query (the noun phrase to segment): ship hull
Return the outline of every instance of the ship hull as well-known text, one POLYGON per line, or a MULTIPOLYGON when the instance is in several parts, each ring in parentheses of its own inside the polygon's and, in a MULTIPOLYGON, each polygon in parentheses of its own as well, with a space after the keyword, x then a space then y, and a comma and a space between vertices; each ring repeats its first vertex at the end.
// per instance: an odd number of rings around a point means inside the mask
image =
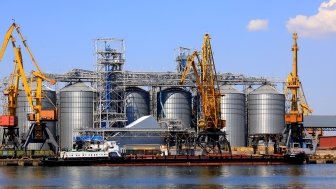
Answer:
POLYGON ((305 160, 305 154, 298 154, 296 155, 290 155, 268 156, 256 156, 236 155, 232 155, 192 156, 181 156, 183 155, 175 156, 138 156, 116 157, 108 159, 104 158, 88 159, 70 159, 50 158, 46 158, 42 160, 42 166, 94 166, 98 165, 105 166, 169 166, 199 166, 206 165, 204 166, 217 165, 217 166, 224 165, 268 165, 291 164, 303 164, 305 160))

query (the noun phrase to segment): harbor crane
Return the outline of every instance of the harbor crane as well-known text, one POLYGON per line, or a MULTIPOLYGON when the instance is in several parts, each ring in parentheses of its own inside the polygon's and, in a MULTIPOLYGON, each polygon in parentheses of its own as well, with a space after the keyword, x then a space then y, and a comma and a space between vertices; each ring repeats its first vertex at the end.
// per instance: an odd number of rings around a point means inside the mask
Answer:
MULTIPOLYGON (((11 138, 15 138, 18 136, 17 119, 15 109, 16 111, 17 100, 19 88, 19 81, 21 80, 24 91, 29 105, 34 112, 27 115, 27 119, 32 122, 27 137, 24 141, 23 147, 25 150, 30 142, 44 143, 47 142, 57 150, 58 146, 51 133, 43 121, 57 121, 57 113, 56 109, 43 109, 42 104, 43 95, 42 86, 43 81, 47 81, 51 84, 55 84, 55 81, 44 76, 33 55, 26 41, 20 31, 20 27, 14 22, 9 28, 5 36, 0 52, 0 60, 1 62, 9 41, 11 41, 14 52, 14 70, 11 76, 11 81, 5 90, 3 95, 7 96, 7 112, 3 115, 0 116, 0 125, 8 132, 3 132, 11 138), (21 51, 21 48, 16 46, 16 42, 13 33, 15 29, 29 55, 31 60, 35 66, 36 70, 32 72, 32 76, 30 79, 36 83, 36 89, 33 90, 25 73, 21 51)), ((15 146, 17 147, 17 142, 15 142, 15 146)))
POLYGON ((287 98, 289 98, 290 103, 290 107, 289 112, 285 115, 286 131, 286 143, 287 147, 291 150, 303 151, 307 154, 313 153, 316 145, 314 143, 311 137, 309 137, 304 128, 303 119, 304 115, 310 115, 313 111, 307 103, 298 74, 298 60, 297 56, 299 48, 298 49, 297 41, 298 37, 297 33, 293 33, 293 45, 292 49, 293 53, 293 59, 292 72, 288 75, 285 88, 285 93, 287 98))
POLYGON ((187 64, 183 72, 180 84, 183 84, 189 72, 189 69, 192 67, 196 82, 197 90, 200 96, 201 102, 201 110, 199 118, 198 117, 197 128, 201 130, 198 133, 198 139, 199 145, 209 153, 216 153, 215 149, 218 148, 218 152, 220 153, 224 150, 231 152, 230 144, 226 137, 226 133, 222 130, 225 126, 225 120, 221 120, 220 107, 220 101, 222 96, 223 96, 220 92, 218 83, 216 75, 216 71, 214 61, 210 40, 211 39, 209 34, 205 34, 203 43, 202 47, 201 58, 197 50, 187 57, 187 64), (200 70, 200 73, 197 71, 200 70))

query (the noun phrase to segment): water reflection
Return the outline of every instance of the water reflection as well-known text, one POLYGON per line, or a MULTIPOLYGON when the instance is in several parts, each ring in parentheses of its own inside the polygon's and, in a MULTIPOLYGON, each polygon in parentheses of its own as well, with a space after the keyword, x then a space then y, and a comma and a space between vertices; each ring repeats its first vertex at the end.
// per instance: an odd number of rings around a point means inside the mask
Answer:
POLYGON ((79 167, 0 167, 0 188, 43 188, 47 187, 66 188, 93 188, 97 189, 102 188, 181 188, 190 189, 195 187, 208 189, 231 188, 313 188, 318 187, 322 183, 328 188, 334 187, 336 183, 336 165, 309 165, 291 166, 260 165, 256 166, 191 166, 187 167, 159 166, 141 166, 119 167, 115 166, 79 167))

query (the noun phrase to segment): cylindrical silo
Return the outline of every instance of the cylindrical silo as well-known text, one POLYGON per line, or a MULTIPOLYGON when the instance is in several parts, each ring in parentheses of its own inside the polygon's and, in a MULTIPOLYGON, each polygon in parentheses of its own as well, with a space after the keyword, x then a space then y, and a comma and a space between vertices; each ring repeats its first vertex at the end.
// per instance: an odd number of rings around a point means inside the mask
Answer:
POLYGON ((74 129, 78 129, 93 128, 93 108, 94 92, 92 88, 81 82, 79 82, 72 85, 67 86, 60 90, 59 97, 59 118, 60 140, 60 147, 62 148, 73 149, 73 139, 79 135, 73 132, 74 129))
MULTIPOLYGON (((33 113, 33 111, 29 104, 24 90, 23 89, 19 89, 17 101, 16 116, 17 114, 19 133, 19 138, 22 139, 26 139, 27 135, 27 134, 32 123, 32 122, 28 121, 27 116, 27 114, 32 113, 33 113)), ((42 109, 55 109, 56 103, 56 92, 53 90, 49 88, 44 86, 42 90, 43 90, 42 109)), ((44 122, 55 138, 56 135, 56 122, 52 121, 44 121, 44 122)), ((42 145, 42 143, 30 143, 27 147, 28 150, 37 150, 41 149, 42 145)), ((49 148, 48 144, 44 144, 43 149, 49 149, 49 148)), ((33 92, 35 90, 36 86, 33 85, 32 88, 33 92)))
POLYGON ((225 85, 220 87, 221 94, 225 94, 221 98, 221 102, 220 106, 221 116, 222 119, 226 120, 226 127, 223 129, 226 131, 227 137, 232 147, 246 146, 246 140, 245 117, 245 95, 234 88, 230 85, 225 85))
POLYGON ((190 128, 191 124, 191 93, 183 89, 179 88, 168 88, 158 93, 158 98, 157 96, 158 102, 157 104, 158 108, 158 112, 159 118, 164 119, 171 119, 180 120, 182 124, 182 128, 190 128))
POLYGON ((149 92, 137 87, 131 87, 126 89, 126 107, 127 125, 143 116, 149 115, 149 92))
POLYGON ((249 135, 270 134, 279 134, 283 131, 285 123, 284 119, 285 111, 285 98, 284 94, 279 93, 275 88, 269 85, 263 85, 249 94, 248 97, 248 115, 249 135))
POLYGON ((247 139, 249 138, 248 133, 248 129, 249 131, 248 126, 248 97, 251 92, 255 90, 251 85, 249 86, 242 91, 245 95, 245 132, 246 130, 245 134, 245 138, 247 139))

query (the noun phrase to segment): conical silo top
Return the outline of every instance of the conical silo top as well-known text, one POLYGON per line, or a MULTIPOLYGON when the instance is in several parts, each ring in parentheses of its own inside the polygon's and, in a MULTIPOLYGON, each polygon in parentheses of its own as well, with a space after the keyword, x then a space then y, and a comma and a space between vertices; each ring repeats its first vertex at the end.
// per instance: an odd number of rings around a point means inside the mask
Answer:
POLYGON ((95 90, 91 87, 82 82, 78 82, 76 83, 65 87, 60 90, 62 92, 71 92, 84 91, 91 92, 95 90))
MULTIPOLYGON (((43 85, 42 86, 42 90, 45 91, 56 91, 51 88, 47 86, 43 85)), ((31 90, 35 91, 37 86, 36 82, 34 82, 29 85, 31 89, 31 90)), ((19 90, 24 90, 23 86, 21 83, 19 86, 19 90)))
POLYGON ((277 89, 270 85, 263 85, 261 86, 255 90, 250 93, 251 94, 281 94, 280 92, 276 90, 277 89))
POLYGON ((242 92, 241 92, 236 89, 231 85, 224 85, 220 87, 220 92, 223 94, 242 94, 242 92))
POLYGON ((242 91, 244 94, 249 95, 252 91, 256 90, 251 86, 248 87, 242 91))

